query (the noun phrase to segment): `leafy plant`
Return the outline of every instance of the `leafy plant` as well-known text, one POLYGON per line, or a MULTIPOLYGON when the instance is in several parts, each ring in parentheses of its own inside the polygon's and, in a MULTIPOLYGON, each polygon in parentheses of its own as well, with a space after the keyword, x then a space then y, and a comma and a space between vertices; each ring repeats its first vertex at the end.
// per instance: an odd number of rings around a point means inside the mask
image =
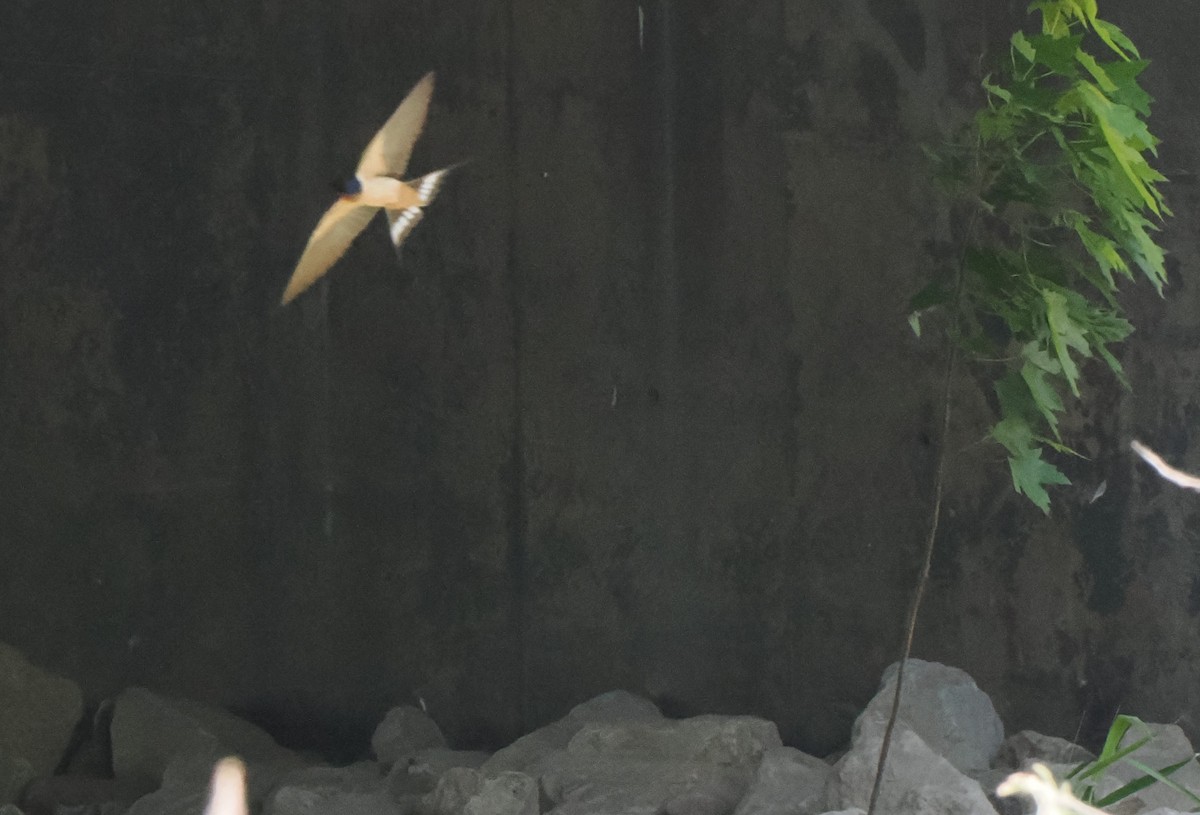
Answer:
POLYGON ((1145 723, 1135 717, 1121 714, 1115 717, 1107 735, 1100 755, 1093 761, 1081 763, 1066 775, 1066 779, 1072 785, 1079 800, 1099 808, 1110 806, 1156 783, 1161 783, 1187 797, 1200 807, 1200 797, 1172 780, 1168 777, 1197 758, 1192 756, 1165 767, 1154 769, 1130 757, 1135 752, 1151 740, 1154 734, 1145 723), (1097 797, 1097 788, 1109 768, 1118 762, 1124 762, 1143 774, 1107 794, 1097 797), (1141 727, 1143 734, 1125 746, 1121 744, 1132 727, 1141 727))
POLYGON ((1118 277, 1146 276, 1160 293, 1166 278, 1163 251, 1150 235, 1169 211, 1156 185, 1166 179, 1146 162, 1158 143, 1145 124, 1152 100, 1136 80, 1147 64, 1119 27, 1099 17, 1096 0, 1034 0, 1028 9, 1041 15, 1041 33, 1031 36, 1019 31, 1012 36, 1007 61, 982 81, 987 104, 953 140, 930 154, 954 206, 959 261, 933 278, 910 302, 910 325, 919 337, 926 314, 941 311, 951 344, 942 384, 940 443, 922 565, 909 613, 891 709, 883 736, 867 813, 874 815, 902 695, 905 664, 911 653, 917 618, 929 577, 942 503, 952 381, 959 352, 1003 366, 994 383, 1000 415, 989 436, 1006 449, 1014 488, 1048 513, 1048 486, 1070 482, 1044 455, 1046 448, 1075 455, 1063 442, 1058 425, 1064 407, 1061 384, 1078 398, 1081 362, 1097 355, 1127 387, 1120 363, 1107 348, 1133 331, 1116 299, 1118 277), (1099 43, 1103 61, 1084 48, 1087 41, 1099 43))
POLYGON ((959 257, 953 269, 943 270, 910 301, 910 325, 920 337, 923 317, 934 310, 946 312, 949 337, 975 359, 1001 365, 994 384, 1000 415, 989 436, 1005 448, 1015 489, 1048 513, 1048 486, 1070 482, 1044 455, 1046 448, 1073 455, 1060 434, 1059 419, 1064 410, 1062 385, 1077 399, 1083 360, 1098 356, 1127 388, 1121 365, 1108 348, 1133 331, 1116 299, 1118 278, 1146 277, 1160 293, 1165 280, 1164 253, 1151 235, 1169 211, 1157 186, 1166 179, 1147 162, 1158 142, 1145 125, 1152 100, 1136 81, 1147 64, 1119 27, 1098 17, 1096 0, 1035 0, 1028 9, 1041 15, 1041 34, 1014 33, 1007 58, 997 72, 983 79, 987 105, 946 145, 929 153, 957 212, 959 257), (1085 48, 1090 42, 1100 47, 1102 60, 1085 48))

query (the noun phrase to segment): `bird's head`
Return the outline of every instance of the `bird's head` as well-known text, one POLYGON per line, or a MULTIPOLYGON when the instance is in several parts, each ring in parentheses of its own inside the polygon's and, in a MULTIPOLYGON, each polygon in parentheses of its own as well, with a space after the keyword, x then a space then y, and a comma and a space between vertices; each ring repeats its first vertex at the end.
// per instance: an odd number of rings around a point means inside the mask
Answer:
POLYGON ((360 194, 362 190, 362 185, 357 176, 351 176, 347 178, 337 179, 330 182, 331 188, 341 196, 352 196, 360 194))

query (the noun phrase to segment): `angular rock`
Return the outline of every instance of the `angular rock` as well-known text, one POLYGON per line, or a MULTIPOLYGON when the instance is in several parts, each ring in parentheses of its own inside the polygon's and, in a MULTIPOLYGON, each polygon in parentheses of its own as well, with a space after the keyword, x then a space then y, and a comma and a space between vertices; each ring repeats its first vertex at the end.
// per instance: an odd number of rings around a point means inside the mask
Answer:
POLYGON ((539 815, 539 794, 537 782, 526 774, 515 772, 503 772, 493 777, 485 778, 480 786, 478 793, 468 800, 463 810, 463 815, 539 815))
POLYGON ((33 768, 26 759, 14 756, 9 756, 0 751, 0 804, 14 804, 19 801, 27 785, 36 777, 33 768))
POLYGON ((542 790, 557 815, 620 815, 624 813, 705 813, 729 815, 742 798, 765 751, 782 746, 775 725, 763 719, 741 716, 700 716, 685 720, 645 719, 612 723, 589 723, 580 728, 564 750, 557 750, 531 765, 529 771, 540 776, 542 790))
POLYGON ((389 766, 401 760, 407 760, 421 750, 447 747, 446 739, 438 726, 422 709, 411 706, 400 706, 391 709, 377 727, 371 739, 372 748, 377 759, 382 763, 389 766))
POLYGON ((489 759, 489 754, 481 752, 451 750, 447 749, 430 749, 418 752, 409 763, 398 763, 393 766, 388 776, 388 787, 393 795, 422 794, 432 791, 443 774, 453 768, 479 769, 489 759))
MULTIPOLYGON (((963 670, 937 663, 911 659, 906 663, 899 719, 905 722, 933 752, 941 756, 962 772, 969 774, 988 770, 1003 738, 1003 726, 990 699, 963 670)), ((880 689, 855 723, 853 740, 862 729, 882 731, 891 711, 898 662, 885 669, 880 689)))
POLYGON ((156 786, 161 783, 168 766, 179 757, 184 758, 176 766, 177 772, 185 774, 189 782, 205 784, 216 760, 227 755, 239 755, 249 766, 252 794, 263 786, 255 780, 267 769, 273 774, 302 766, 303 762, 293 753, 281 747, 264 731, 221 710, 187 700, 166 698, 143 688, 131 688, 122 692, 115 701, 111 726, 111 737, 114 775, 124 780, 143 779, 156 786))
POLYGON ((205 808, 208 790, 206 786, 180 785, 166 785, 134 802, 124 815, 201 815, 205 808))
POLYGON ((651 701, 627 692, 618 690, 608 692, 578 705, 560 720, 521 737, 508 746, 496 752, 481 768, 486 773, 496 773, 509 770, 522 771, 553 751, 565 748, 575 734, 587 723, 663 719, 662 714, 651 701))
POLYGON ((331 812, 340 815, 406 815, 414 810, 418 801, 417 796, 391 795, 383 766, 374 762, 359 762, 345 767, 310 767, 288 773, 280 778, 277 787, 267 796, 262 815, 324 815, 331 812))
POLYGON ((812 815, 821 811, 824 803, 824 787, 833 768, 825 761, 789 747, 775 747, 765 752, 747 791, 735 810, 735 815, 812 815))
POLYGON ((469 768, 450 768, 439 778, 436 788, 422 799, 418 812, 422 815, 537 815, 539 811, 539 797, 537 781, 522 773, 506 771, 490 776, 469 768))
POLYGON ((440 777, 434 790, 423 798, 418 811, 424 815, 448 815, 461 812, 467 802, 479 792, 484 776, 480 771, 467 768, 451 768, 440 777))
POLYGON ((774 723, 757 717, 705 715, 682 720, 666 720, 587 724, 573 736, 567 747, 568 752, 581 756, 598 755, 636 759, 689 761, 736 767, 752 773, 767 750, 783 746, 774 723))
POLYGON ((0 642, 0 756, 5 756, 9 762, 21 759, 28 763, 34 774, 40 776, 53 774, 60 761, 83 714, 82 692, 75 683, 30 664, 18 650, 0 642))
MULTIPOLYGON (((905 722, 898 722, 894 730, 876 811, 896 815, 995 815, 995 811, 978 782, 963 774, 948 761, 934 751, 905 722)), ((859 730, 850 749, 835 765, 826 785, 824 806, 828 811, 855 807, 866 810, 873 784, 882 734, 882 727, 859 730)))
POLYGON ((127 809, 138 796, 128 796, 114 780, 105 778, 63 775, 39 778, 27 787, 19 804, 25 811, 37 813, 72 813, 97 812, 107 806, 122 810, 127 809))
POLYGON ((279 787, 267 797, 262 813, 266 815, 327 815, 332 812, 341 815, 406 815, 415 808, 416 799, 397 801, 383 791, 371 792, 356 792, 323 788, 315 789, 289 785, 279 787))
POLYGON ((1032 730, 1024 730, 1005 739, 1001 744, 992 762, 993 768, 1010 772, 1027 769, 1035 762, 1062 765, 1077 765, 1081 763, 1094 760, 1095 756, 1084 748, 1062 738, 1044 735, 1032 730))
POLYGON ((748 784, 748 775, 743 769, 704 762, 621 757, 558 751, 539 762, 541 790, 554 815, 665 815, 730 815, 744 794, 748 784))
POLYGON ((388 786, 384 768, 376 762, 363 761, 342 767, 314 766, 288 771, 277 779, 277 787, 281 788, 285 786, 300 788, 316 792, 350 792, 360 794, 369 794, 385 791, 388 786))

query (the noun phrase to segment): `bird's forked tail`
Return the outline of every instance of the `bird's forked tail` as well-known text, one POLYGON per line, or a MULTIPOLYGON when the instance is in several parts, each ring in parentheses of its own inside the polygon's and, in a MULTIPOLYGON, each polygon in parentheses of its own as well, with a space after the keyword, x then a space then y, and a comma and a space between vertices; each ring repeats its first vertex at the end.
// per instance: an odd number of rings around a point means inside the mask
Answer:
POLYGON ((418 193, 420 204, 401 210, 387 210, 390 237, 398 253, 401 245, 423 217, 423 208, 434 200, 447 174, 461 165, 455 164, 428 174, 406 183, 418 193))

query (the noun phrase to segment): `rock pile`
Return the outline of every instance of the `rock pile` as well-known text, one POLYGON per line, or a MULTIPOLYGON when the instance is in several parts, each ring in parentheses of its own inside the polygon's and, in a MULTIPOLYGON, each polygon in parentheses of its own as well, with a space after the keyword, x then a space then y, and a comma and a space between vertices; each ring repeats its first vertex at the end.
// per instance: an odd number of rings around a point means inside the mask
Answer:
MULTIPOLYGON (((248 797, 252 811, 266 815, 790 815, 860 812, 866 808, 895 681, 895 665, 886 672, 880 689, 857 720, 848 749, 834 760, 815 757, 783 745, 773 722, 750 716, 700 716, 680 720, 666 719, 651 701, 623 691, 609 692, 576 706, 565 716, 492 754, 451 750, 436 723, 417 707, 395 707, 380 723, 370 744, 376 759, 342 767, 329 767, 280 747, 262 730, 219 710, 132 687, 102 706, 97 727, 107 742, 87 760, 65 756, 83 708, 80 692, 71 683, 34 668, 13 650, 0 645, 0 815, 201 815, 213 764, 224 755, 240 755, 248 769, 248 797)), ((912 659, 906 667, 905 697, 891 747, 878 810, 889 815, 989 815, 1022 812, 1023 803, 996 799, 991 791, 1009 773, 1043 761, 1059 774, 1093 756, 1067 741, 1026 731, 1006 739, 991 701, 962 670, 912 659)), ((1194 754, 1179 727, 1155 725, 1155 738, 1133 757, 1159 768, 1194 754)), ((1157 784, 1120 803, 1121 815, 1160 814, 1193 806, 1186 796, 1157 784)), ((1137 770, 1114 767, 1097 788, 1102 795, 1134 777, 1137 770)), ((1200 790, 1200 768, 1194 761, 1173 777, 1186 788, 1200 790)))

